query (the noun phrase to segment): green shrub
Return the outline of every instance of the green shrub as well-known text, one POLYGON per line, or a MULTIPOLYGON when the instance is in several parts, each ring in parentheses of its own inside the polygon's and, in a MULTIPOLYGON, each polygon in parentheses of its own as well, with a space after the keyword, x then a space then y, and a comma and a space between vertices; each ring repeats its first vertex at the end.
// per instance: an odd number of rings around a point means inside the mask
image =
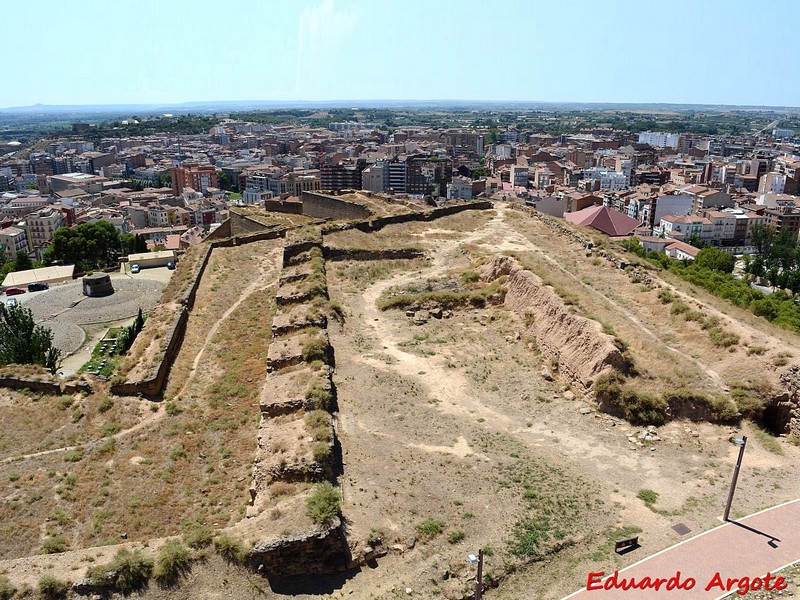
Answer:
POLYGON ((462 541, 465 537, 465 533, 460 530, 455 530, 448 535, 447 541, 451 544, 455 544, 462 541))
POLYGON ((344 307, 339 302, 335 301, 328 301, 328 309, 333 318, 340 323, 345 323, 346 313, 344 307))
POLYGON ((689 311, 690 309, 688 305, 680 299, 675 299, 670 310, 670 314, 674 315, 678 315, 683 314, 689 311))
POLYGON ((659 301, 663 304, 667 304, 672 303, 675 299, 675 295, 671 291, 666 289, 659 290, 658 297, 659 301))
POLYGON ((316 524, 325 525, 331 522, 341 514, 341 497, 338 489, 333 486, 330 482, 325 481, 314 485, 314 486, 306 502, 307 509, 306 514, 316 524))
POLYGON ((0 576, 0 600, 10 600, 16 594, 17 590, 5 576, 0 576))
POLYGON ((65 552, 67 549, 67 539, 62 535, 56 535, 47 538, 44 540, 41 551, 42 554, 53 554, 65 552))
POLYGON ((157 558, 153 576, 158 583, 163 586, 170 586, 175 584, 179 580, 181 576, 189 572, 191 565, 191 558, 189 549, 179 540, 171 540, 162 547, 157 558))
POLYGON ((737 345, 740 340, 739 336, 733 333, 726 331, 719 327, 713 327, 708 330, 709 339, 715 347, 726 348, 737 345))
POLYGON ((329 413, 319 410, 316 410, 306 413, 305 420, 307 426, 311 431, 315 442, 330 442, 332 438, 331 427, 331 418, 329 413))
POLYGON ((648 489, 640 489, 637 494, 637 498, 643 501, 646 505, 651 506, 655 504, 659 496, 658 492, 648 489))
POLYGON ((731 385, 731 395, 738 411, 742 417, 755 421, 760 420, 763 414, 764 405, 762 400, 752 395, 750 388, 742 384, 735 383, 731 385))
POLYGON ((327 362, 328 348, 324 338, 318 335, 315 335, 307 338, 302 345, 302 357, 305 362, 310 363, 317 361, 327 362))
POLYGON ((110 397, 106 396, 98 403, 98 410, 102 413, 106 412, 111 409, 114 405, 113 401, 110 397))
POLYGON ((740 419, 741 415, 736 404, 723 397, 718 397, 711 400, 712 413, 715 420, 724 423, 732 423, 737 421, 740 419))
POLYGON ((69 587, 68 583, 59 579, 52 575, 45 575, 38 581, 38 587, 39 591, 44 598, 48 600, 55 600, 65 598, 69 587))
POLYGON ((612 405, 622 412, 626 420, 635 425, 651 425, 660 426, 666 422, 668 406, 664 399, 643 391, 630 388, 624 388, 620 396, 611 401, 612 405))
POLYGON ((315 462, 321 462, 326 460, 330 457, 331 451, 330 445, 327 443, 319 441, 321 442, 315 442, 312 447, 312 452, 313 458, 315 462))
POLYGON ((427 541, 442 533, 445 526, 445 522, 440 520, 431 519, 427 519, 416 525, 415 530, 419 538, 423 541, 427 541))
POLYGON ((184 541, 190 548, 197 549, 203 548, 212 545, 214 530, 211 526, 195 522, 189 526, 182 536, 184 541))
POLYGON ((323 380, 320 378, 316 378, 311 384, 307 390, 305 395, 306 399, 311 401, 315 409, 320 410, 327 411, 330 409, 333 398, 330 390, 323 380))
POLYGON ((67 452, 63 456, 63 460, 67 462, 79 462, 83 457, 83 452, 82 448, 76 448, 67 452))
POLYGON ((599 401, 613 404, 618 401, 622 394, 622 387, 623 377, 618 371, 610 371, 601 375, 595 382, 593 389, 596 397, 599 401))
POLYGON ((183 412, 183 410, 176 401, 168 401, 165 405, 165 412, 170 416, 175 416, 183 412))
POLYGON ((144 588, 147 584, 153 569, 153 560, 138 550, 134 551, 123 549, 118 552, 110 563, 94 567, 89 570, 89 577, 95 585, 102 586, 111 585, 124 594, 128 594, 134 591, 144 588))
POLYGON ((223 559, 230 563, 241 564, 247 559, 248 552, 243 543, 228 534, 224 533, 216 537, 213 542, 215 550, 223 559))
POLYGON ((474 271, 467 271, 461 274, 461 279, 464 284, 470 284, 478 282, 481 279, 478 273, 474 271))

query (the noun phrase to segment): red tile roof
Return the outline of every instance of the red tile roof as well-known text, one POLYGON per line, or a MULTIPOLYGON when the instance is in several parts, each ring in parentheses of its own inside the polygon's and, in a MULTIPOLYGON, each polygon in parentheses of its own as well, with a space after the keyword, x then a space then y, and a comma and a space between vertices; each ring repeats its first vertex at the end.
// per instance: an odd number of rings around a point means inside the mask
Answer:
POLYGON ((592 227, 610 236, 623 236, 628 235, 632 232, 640 225, 639 221, 620 212, 605 206, 596 206, 565 214, 566 221, 579 225, 592 227))

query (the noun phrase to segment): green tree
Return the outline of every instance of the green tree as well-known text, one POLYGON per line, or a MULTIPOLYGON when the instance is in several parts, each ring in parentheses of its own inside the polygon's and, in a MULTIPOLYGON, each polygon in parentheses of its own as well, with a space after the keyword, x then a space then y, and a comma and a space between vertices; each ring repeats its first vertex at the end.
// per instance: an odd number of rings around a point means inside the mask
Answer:
POLYGON ((62 351, 52 344, 53 334, 51 330, 45 327, 35 324, 31 310, 20 306, 9 308, 0 303, 0 364, 37 364, 45 367, 55 374, 59 366, 62 351))
POLYGON ((125 233, 120 235, 120 240, 122 248, 122 254, 127 255, 135 253, 135 247, 136 235, 131 233, 125 233))
POLYGON ((716 248, 711 247, 707 247, 700 250, 695 259, 695 266, 702 268, 707 268, 725 273, 732 273, 734 268, 736 259, 732 254, 716 248))
POLYGON ((142 235, 136 233, 135 238, 134 253, 144 253, 148 251, 146 242, 146 238, 142 235))
POLYGON ((29 257, 26 253, 22 252, 18 252, 15 258, 14 265, 14 271, 21 271, 28 270, 33 268, 33 264, 29 257))
POLYGON ((220 170, 218 173, 218 177, 219 185, 220 189, 224 190, 231 191, 231 182, 229 177, 225 171, 220 170))
POLYGON ((171 172, 167 172, 160 175, 159 179, 159 183, 161 187, 172 187, 172 179, 171 172))
POLYGON ((48 265, 58 262, 62 264, 75 264, 77 271, 87 271, 113 265, 122 251, 122 246, 119 232, 109 221, 98 221, 82 224, 72 228, 62 227, 56 230, 51 245, 44 253, 44 262, 48 265))

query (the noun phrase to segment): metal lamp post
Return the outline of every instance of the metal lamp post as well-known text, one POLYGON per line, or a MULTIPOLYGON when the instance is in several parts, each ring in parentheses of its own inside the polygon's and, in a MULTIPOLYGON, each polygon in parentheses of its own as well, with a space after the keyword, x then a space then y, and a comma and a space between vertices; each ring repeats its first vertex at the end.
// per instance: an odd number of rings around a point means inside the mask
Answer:
POLYGON ((481 600, 482 596, 482 578, 483 556, 483 550, 481 547, 477 557, 471 554, 467 557, 469 561, 473 566, 477 566, 476 586, 475 587, 474 600, 481 600))
POLYGON ((726 506, 723 517, 723 521, 728 521, 731 506, 737 482, 740 469, 745 448, 748 437, 744 436, 740 439, 735 439, 734 441, 739 447, 739 453, 733 475, 726 506))

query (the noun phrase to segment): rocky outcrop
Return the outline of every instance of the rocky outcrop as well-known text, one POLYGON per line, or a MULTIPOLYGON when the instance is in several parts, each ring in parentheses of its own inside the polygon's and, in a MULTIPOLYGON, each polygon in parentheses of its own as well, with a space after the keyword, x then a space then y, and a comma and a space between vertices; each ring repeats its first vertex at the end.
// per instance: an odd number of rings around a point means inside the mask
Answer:
POLYGON ((791 365, 780 377, 780 381, 788 393, 773 398, 772 402, 766 404, 762 420, 766 426, 776 433, 785 433, 800 437, 800 365, 791 365))
POLYGON ((557 357, 559 370, 588 390, 599 375, 611 368, 625 370, 627 362, 616 345, 614 337, 603 332, 600 323, 573 313, 553 289, 545 285, 537 275, 522 268, 516 260, 506 256, 497 256, 490 266, 485 278, 492 280, 503 275, 507 276, 504 304, 525 322, 526 333, 534 337, 538 345, 547 355, 557 357))

